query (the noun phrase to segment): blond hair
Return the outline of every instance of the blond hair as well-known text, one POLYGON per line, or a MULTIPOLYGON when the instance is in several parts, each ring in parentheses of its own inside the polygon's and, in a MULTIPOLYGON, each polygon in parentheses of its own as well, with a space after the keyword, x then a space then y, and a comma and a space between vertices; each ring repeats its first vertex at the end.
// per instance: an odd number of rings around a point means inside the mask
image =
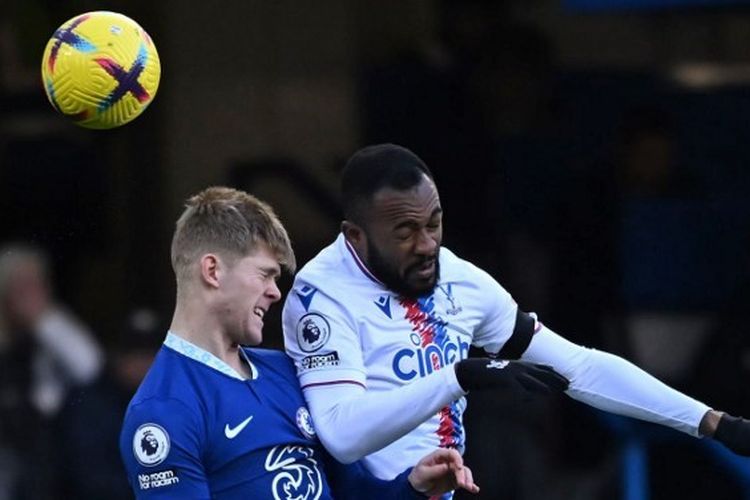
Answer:
POLYGON ((177 221, 171 247, 171 260, 178 284, 190 276, 189 270, 191 265, 205 253, 216 252, 229 259, 239 258, 251 255, 264 245, 275 255, 280 265, 290 273, 294 272, 296 265, 295 258, 287 232, 270 205, 243 191, 225 187, 210 187, 187 199, 185 210, 177 221))

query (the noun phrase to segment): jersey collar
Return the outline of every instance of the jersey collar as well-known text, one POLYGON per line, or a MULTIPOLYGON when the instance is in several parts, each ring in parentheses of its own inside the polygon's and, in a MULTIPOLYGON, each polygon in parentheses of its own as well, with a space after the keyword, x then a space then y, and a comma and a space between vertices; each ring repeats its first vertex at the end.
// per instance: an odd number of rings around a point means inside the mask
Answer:
MULTIPOLYGON (((163 344, 167 347, 200 363, 218 371, 230 377, 243 381, 247 380, 226 363, 211 353, 184 339, 169 330, 163 344)), ((243 359, 247 362, 251 372, 251 379, 256 379, 258 374, 257 370, 250 360, 244 348, 240 348, 240 352, 243 359)))

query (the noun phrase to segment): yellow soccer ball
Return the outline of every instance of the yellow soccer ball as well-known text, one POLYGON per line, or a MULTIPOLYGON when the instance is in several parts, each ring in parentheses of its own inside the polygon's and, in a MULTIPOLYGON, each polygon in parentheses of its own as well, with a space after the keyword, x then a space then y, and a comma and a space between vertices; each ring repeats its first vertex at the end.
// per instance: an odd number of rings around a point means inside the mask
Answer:
POLYGON ((54 108, 81 126, 94 129, 108 129, 130 122, 144 111, 154 98, 159 85, 161 69, 158 53, 151 38, 135 21, 121 14, 105 11, 96 11, 79 15, 69 20, 57 29, 46 46, 42 60, 42 78, 47 97, 54 108))

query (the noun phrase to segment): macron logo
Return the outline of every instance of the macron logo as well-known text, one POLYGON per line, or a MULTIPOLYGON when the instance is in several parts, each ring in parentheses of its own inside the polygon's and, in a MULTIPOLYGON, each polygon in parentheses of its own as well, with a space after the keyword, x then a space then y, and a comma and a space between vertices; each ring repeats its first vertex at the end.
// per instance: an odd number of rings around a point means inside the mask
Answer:
POLYGON ((380 297, 374 302, 379 309, 390 318, 392 318, 390 308, 390 295, 385 295, 380 297))
POLYGON ((230 428, 229 424, 226 424, 224 430, 225 436, 229 439, 234 439, 250 422, 253 418, 253 414, 236 426, 232 428, 230 428))

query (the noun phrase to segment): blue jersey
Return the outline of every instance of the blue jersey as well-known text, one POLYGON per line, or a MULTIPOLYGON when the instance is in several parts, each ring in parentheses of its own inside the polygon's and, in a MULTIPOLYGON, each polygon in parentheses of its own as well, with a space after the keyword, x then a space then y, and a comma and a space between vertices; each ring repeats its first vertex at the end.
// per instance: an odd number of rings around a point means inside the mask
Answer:
POLYGON ((245 380, 223 361, 175 335, 169 334, 127 410, 120 438, 120 448, 130 483, 137 498, 232 499, 260 498, 314 500, 335 498, 381 498, 385 497, 422 498, 408 484, 405 473, 392 482, 381 481, 368 474, 360 464, 345 466, 337 463, 324 451, 317 438, 298 383, 294 366, 283 353, 264 349, 242 349, 254 376, 245 380))

